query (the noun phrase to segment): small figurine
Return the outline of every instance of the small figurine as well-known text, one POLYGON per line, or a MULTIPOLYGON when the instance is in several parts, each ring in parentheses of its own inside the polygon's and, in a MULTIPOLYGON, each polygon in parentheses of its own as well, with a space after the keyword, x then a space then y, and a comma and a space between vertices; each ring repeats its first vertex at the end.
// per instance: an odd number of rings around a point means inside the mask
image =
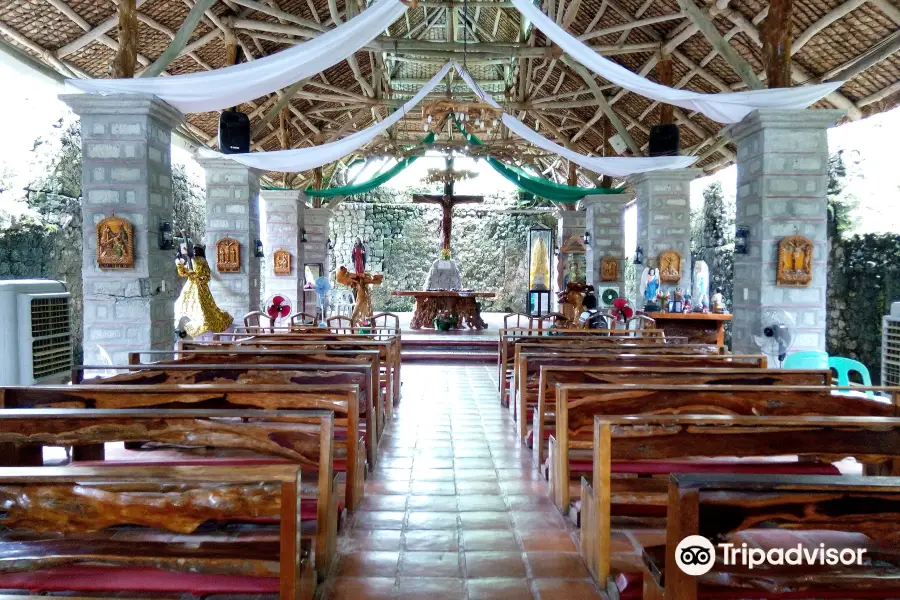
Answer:
POLYGON ((659 307, 656 301, 660 283, 657 269, 649 267, 644 269, 641 279, 641 294, 644 300, 644 310, 648 312, 658 311, 659 307))
POLYGON ((693 272, 693 282, 692 295, 696 302, 694 306, 697 311, 701 310, 703 306, 708 305, 709 301, 709 268, 706 262, 702 260, 695 261, 693 272))
POLYGON ((711 299, 711 303, 712 312, 718 314, 723 314, 726 312, 725 303, 721 288, 717 288, 711 299))
POLYGON ((366 250, 360 238, 357 237, 351 253, 351 256, 356 274, 362 274, 365 272, 366 260, 366 250))

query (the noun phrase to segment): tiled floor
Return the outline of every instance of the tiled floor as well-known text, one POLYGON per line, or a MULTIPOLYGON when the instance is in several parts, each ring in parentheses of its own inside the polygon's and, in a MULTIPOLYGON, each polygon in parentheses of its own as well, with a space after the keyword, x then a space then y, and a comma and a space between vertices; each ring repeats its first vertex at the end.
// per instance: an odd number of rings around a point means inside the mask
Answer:
POLYGON ((496 391, 495 366, 403 365, 403 400, 381 442, 378 466, 367 484, 365 502, 339 541, 340 556, 322 591, 332 600, 389 598, 441 600, 448 599, 505 599, 577 600, 601 597, 580 558, 570 530, 549 499, 547 486, 532 465, 530 452, 518 443, 508 411, 500 406, 496 391))

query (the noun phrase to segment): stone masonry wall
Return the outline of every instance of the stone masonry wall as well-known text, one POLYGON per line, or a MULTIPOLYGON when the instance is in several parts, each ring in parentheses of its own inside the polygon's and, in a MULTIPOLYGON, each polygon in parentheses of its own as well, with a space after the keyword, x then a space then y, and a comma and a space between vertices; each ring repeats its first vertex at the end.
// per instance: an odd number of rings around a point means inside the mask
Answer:
MULTIPOLYGON (((336 208, 331 220, 331 238, 335 243, 333 268, 352 263, 350 255, 355 238, 359 235, 367 249, 367 271, 384 273, 386 279, 382 285, 373 287, 373 299, 376 310, 411 311, 413 306, 412 299, 392 297, 389 292, 399 289, 421 289, 431 264, 438 258, 440 209, 432 205, 356 203, 345 202, 336 208)), ((524 312, 527 286, 526 263, 528 229, 537 222, 556 228, 556 216, 550 211, 512 211, 490 208, 458 208, 454 211, 451 247, 465 287, 498 292, 497 299, 482 301, 483 311, 524 312)))

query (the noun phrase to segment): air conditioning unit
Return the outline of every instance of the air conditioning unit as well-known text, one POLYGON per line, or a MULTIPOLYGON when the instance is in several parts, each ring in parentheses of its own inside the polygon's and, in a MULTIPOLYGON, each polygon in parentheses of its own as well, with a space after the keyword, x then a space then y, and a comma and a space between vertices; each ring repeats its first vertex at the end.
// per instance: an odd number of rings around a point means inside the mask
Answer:
POLYGON ((0 355, 0 385, 24 385, 62 383, 69 380, 73 361, 72 325, 70 309, 70 295, 63 282, 49 280, 0 280, 0 345, 5 349, 0 355))
POLYGON ((885 386, 900 386, 900 302, 893 302, 890 315, 883 317, 882 348, 881 383, 885 386))

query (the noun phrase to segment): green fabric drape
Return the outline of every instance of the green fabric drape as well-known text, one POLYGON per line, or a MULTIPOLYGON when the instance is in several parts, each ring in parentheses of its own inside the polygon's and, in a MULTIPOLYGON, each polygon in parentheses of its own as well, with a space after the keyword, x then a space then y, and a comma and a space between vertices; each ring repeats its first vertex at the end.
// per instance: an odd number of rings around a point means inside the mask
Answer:
MULTIPOLYGON (((562 203, 574 203, 587 195, 610 194, 622 193, 625 188, 583 188, 560 184, 530 174, 518 167, 505 164, 493 157, 486 157, 486 162, 499 174, 522 190, 552 201, 562 203)), ((485 144, 474 134, 468 133, 459 121, 456 121, 457 128, 465 136, 469 143, 480 146, 485 144)))
MULTIPOLYGON (((397 175, 408 167, 420 157, 418 156, 412 156, 396 162, 398 163, 386 171, 370 179, 360 183, 336 188, 332 188, 321 190, 316 190, 309 188, 305 191, 307 196, 325 198, 329 198, 339 196, 347 196, 369 192, 385 183, 397 175)), ((431 132, 417 145, 428 145, 432 144, 435 138, 435 134, 431 132)))

